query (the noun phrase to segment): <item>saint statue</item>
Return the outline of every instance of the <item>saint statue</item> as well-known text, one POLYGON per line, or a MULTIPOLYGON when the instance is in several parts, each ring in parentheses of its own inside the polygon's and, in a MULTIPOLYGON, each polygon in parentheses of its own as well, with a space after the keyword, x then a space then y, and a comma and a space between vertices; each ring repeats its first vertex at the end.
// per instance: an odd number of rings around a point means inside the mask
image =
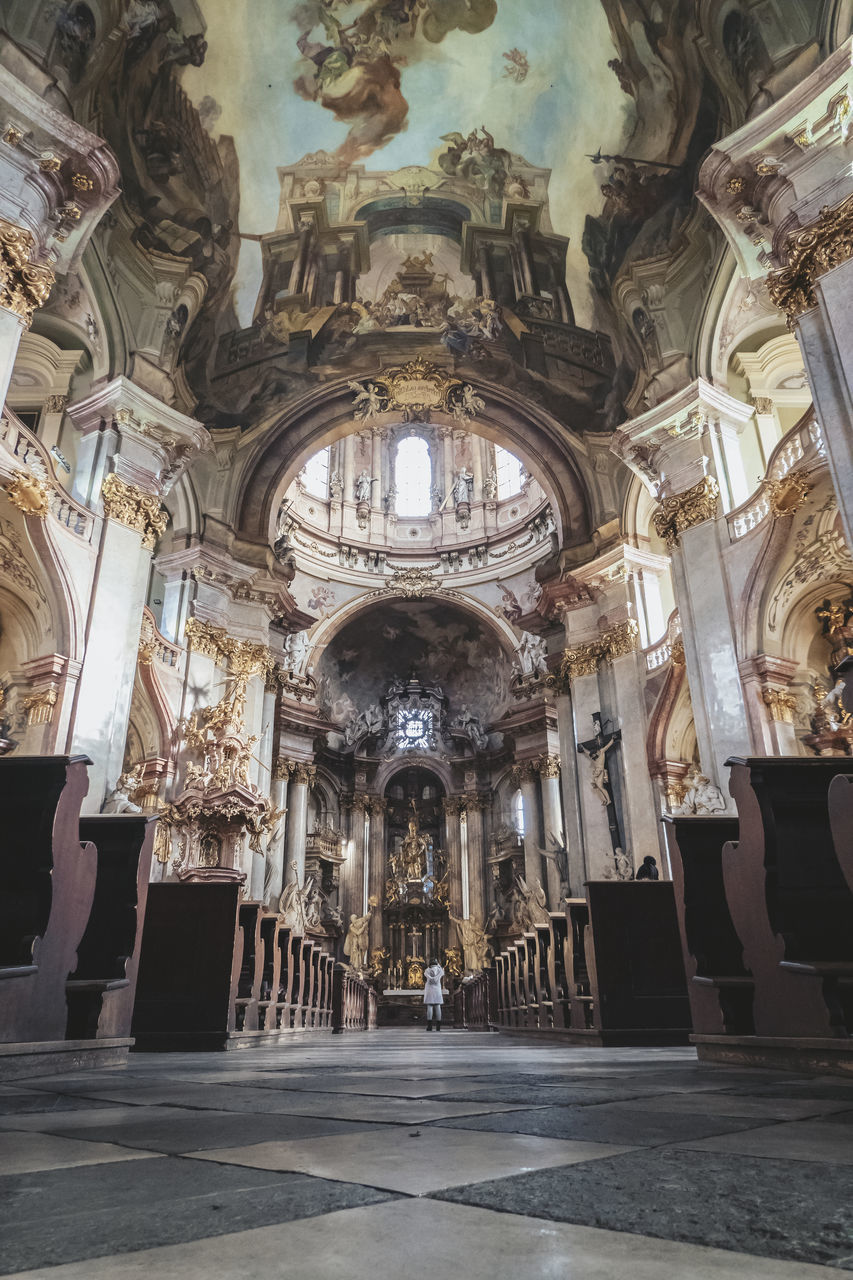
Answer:
POLYGON ((366 914, 360 917, 351 914, 349 927, 344 941, 343 950, 344 955, 348 958, 352 969, 357 972, 361 972, 365 968, 368 951, 368 937, 369 925, 372 915, 373 900, 368 903, 370 908, 366 914))
POLYGON ((355 484, 355 493, 356 501, 360 503, 369 503, 371 498, 372 480, 368 471, 363 470, 356 479, 355 484))
POLYGON ((140 764, 130 771, 124 772, 119 776, 115 788, 109 795, 104 803, 102 812, 106 814, 138 814, 143 812, 142 808, 130 800, 130 793, 138 789, 142 784, 142 777, 143 765, 140 764))
POLYGON ((711 814, 725 810, 725 803, 721 790, 694 766, 688 775, 686 791, 682 803, 673 809, 673 813, 679 815, 692 815, 711 814))
POLYGON ((473 973, 481 972, 486 966, 491 948, 487 935, 476 917, 466 919, 458 918, 449 913, 449 918, 455 925, 464 956, 465 969, 473 973))
POLYGON ((414 816, 408 821, 408 833, 401 843, 401 852, 408 880, 421 880, 426 873, 426 858, 428 846, 428 841, 419 831, 417 825, 417 815, 415 810, 414 816))

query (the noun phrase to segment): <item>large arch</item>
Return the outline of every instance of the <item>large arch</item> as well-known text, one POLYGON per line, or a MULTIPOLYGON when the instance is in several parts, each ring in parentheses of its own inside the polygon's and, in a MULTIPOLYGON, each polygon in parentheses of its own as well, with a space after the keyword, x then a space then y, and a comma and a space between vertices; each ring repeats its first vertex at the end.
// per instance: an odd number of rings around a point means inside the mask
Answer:
MULTIPOLYGON (((254 543, 270 542, 280 499, 308 457, 337 440, 366 427, 352 415, 353 393, 348 379, 342 379, 304 397, 285 414, 259 427, 244 441, 234 464, 240 469, 232 491, 237 495, 233 517, 241 538, 254 543)), ((518 398, 504 387, 471 378, 471 384, 487 405, 472 424, 477 433, 514 453, 541 484, 551 503, 561 547, 581 545, 590 541, 599 505, 591 466, 586 465, 586 447, 546 410, 525 400, 523 409, 518 398)), ((431 421, 441 425, 460 426, 449 414, 433 411, 431 421)), ((368 425, 382 427, 398 420, 393 412, 378 416, 368 425)))

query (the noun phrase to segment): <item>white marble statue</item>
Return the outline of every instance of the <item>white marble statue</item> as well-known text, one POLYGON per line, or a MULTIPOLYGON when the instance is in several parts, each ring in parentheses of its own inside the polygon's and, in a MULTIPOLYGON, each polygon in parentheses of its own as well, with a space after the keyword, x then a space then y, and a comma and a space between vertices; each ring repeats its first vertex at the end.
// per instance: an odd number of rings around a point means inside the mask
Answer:
POLYGON ((369 503, 371 498, 372 480, 370 474, 367 470, 363 470, 356 479, 355 484, 355 497, 357 502, 364 502, 369 503))
POLYGON ((457 506, 461 503, 470 503, 470 491, 469 486, 473 481, 473 474, 464 465, 456 474, 453 481, 452 490, 454 501, 457 506))
POLYGON ((297 879, 298 865, 294 859, 290 865, 294 875, 294 879, 285 885, 279 901, 279 912, 284 918, 284 923, 294 934, 300 934, 304 932, 305 924, 304 898, 297 879))
POLYGON ((353 913, 350 917, 350 922, 343 946, 343 953, 348 959, 353 970, 360 972, 364 969, 367 961, 369 924, 372 917, 372 910, 368 910, 366 914, 359 917, 353 913))
POLYGON ((710 814, 725 810, 725 802, 720 788, 713 784, 695 765, 689 773, 687 779, 687 789, 682 803, 671 811, 677 815, 689 815, 710 814))
POLYGON ((142 808, 130 800, 130 793, 138 788, 141 784, 142 767, 138 765, 135 769, 121 774, 118 779, 115 787, 105 800, 102 810, 104 814, 138 814, 143 812, 142 808))

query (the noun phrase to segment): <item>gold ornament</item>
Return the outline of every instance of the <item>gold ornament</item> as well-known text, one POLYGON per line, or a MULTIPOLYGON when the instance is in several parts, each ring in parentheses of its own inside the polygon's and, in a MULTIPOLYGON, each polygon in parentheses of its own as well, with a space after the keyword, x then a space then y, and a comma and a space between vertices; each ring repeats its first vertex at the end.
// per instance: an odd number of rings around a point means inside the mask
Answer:
POLYGON ((35 242, 30 232, 0 218, 0 308, 11 311, 22 318, 28 327, 31 323, 34 312, 47 301, 55 278, 50 266, 31 262, 35 242))
POLYGON ((534 766, 541 777, 553 779, 560 777, 561 765, 560 757, 556 755, 543 755, 534 760, 534 766))
POLYGON ((47 515, 53 490, 48 482, 26 471, 17 471, 5 490, 10 502, 26 515, 44 519, 47 515))
POLYGON ((770 508, 773 515, 777 517, 793 515, 802 504, 813 486, 802 472, 792 471, 780 480, 768 480, 766 486, 770 508))
POLYGON ((800 315, 818 305, 814 286, 816 279, 853 256, 853 194, 834 208, 825 205, 814 224, 790 235, 786 245, 787 264, 769 274, 767 280, 768 292, 773 303, 786 312, 788 327, 793 330, 800 315))
POLYGON ((775 721, 793 724, 797 703, 796 696, 789 692, 770 688, 762 689, 761 697, 770 712, 771 719, 775 721))
POLYGON ((122 480, 114 473, 110 473, 103 482, 101 493, 105 517, 114 519, 142 535, 142 545, 148 549, 153 549, 157 538, 166 531, 168 517, 156 496, 146 493, 136 486, 122 480))
POLYGON ((52 723, 53 710, 58 700, 58 692, 55 685, 51 685, 46 689, 35 693, 25 698, 22 703, 22 709, 26 713, 28 726, 52 723))
POLYGON ((679 494, 663 499, 653 517, 656 530, 670 548, 676 545, 681 533, 701 523, 715 518, 720 490, 717 482, 713 477, 705 476, 698 484, 679 494))

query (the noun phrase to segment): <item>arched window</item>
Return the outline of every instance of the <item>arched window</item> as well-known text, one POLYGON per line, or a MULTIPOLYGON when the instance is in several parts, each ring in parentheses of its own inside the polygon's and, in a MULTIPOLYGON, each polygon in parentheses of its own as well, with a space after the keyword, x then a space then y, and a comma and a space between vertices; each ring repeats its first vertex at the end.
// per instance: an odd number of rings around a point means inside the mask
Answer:
POLYGON ((418 436, 409 436, 399 442, 395 456, 396 511, 402 517, 418 517, 429 516, 431 509, 431 468, 429 447, 425 440, 418 436))
POLYGON ((330 448, 327 447, 309 459, 303 470, 303 480, 306 491, 320 498, 327 498, 329 494, 329 478, 330 448))
POLYGON ((497 495, 499 499, 508 498, 520 492, 522 488, 523 478, 523 467, 519 460, 513 455, 499 446, 495 446, 495 452, 497 479, 497 495))
POLYGON ((515 793, 512 800, 512 806, 513 824, 518 835, 523 837, 525 830, 525 823, 523 797, 520 788, 515 793))

